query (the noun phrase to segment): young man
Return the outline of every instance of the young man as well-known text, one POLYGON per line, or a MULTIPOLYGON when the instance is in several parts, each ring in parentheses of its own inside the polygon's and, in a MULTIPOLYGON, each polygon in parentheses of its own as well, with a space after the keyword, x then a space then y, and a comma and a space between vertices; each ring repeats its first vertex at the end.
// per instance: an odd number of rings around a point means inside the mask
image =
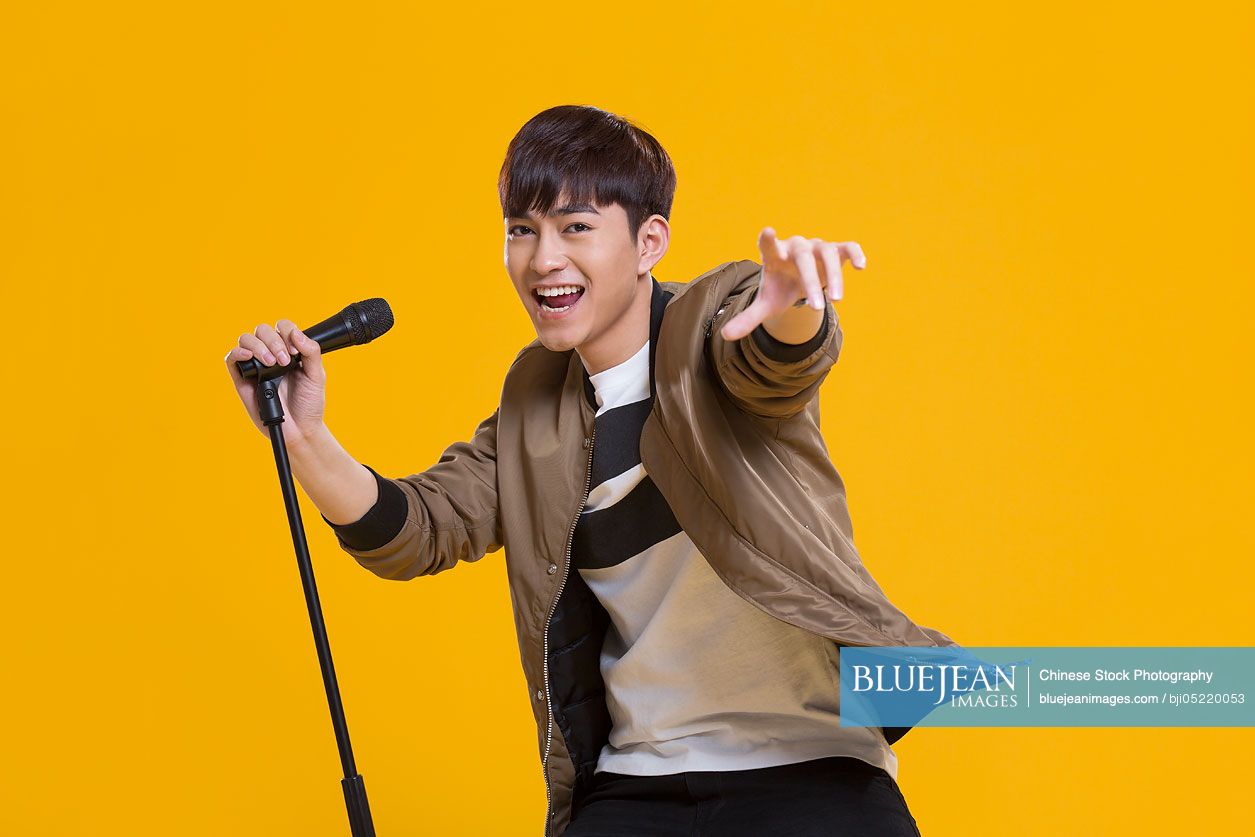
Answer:
POLYGON ((498 182, 505 225, 505 267, 539 337, 519 351, 504 380, 499 406, 466 441, 450 445, 433 467, 403 478, 387 479, 348 455, 322 423, 324 375, 317 346, 285 319, 242 336, 226 361, 260 432, 250 385, 234 374, 234 361, 257 355, 267 364, 303 357, 301 368, 285 376, 286 436, 294 473, 350 555, 380 577, 399 580, 434 574, 504 547, 514 617, 547 789, 546 835, 661 834, 918 835, 898 785, 892 744, 907 728, 840 727, 838 672, 841 645, 955 646, 943 633, 915 624, 886 598, 855 551, 842 481, 830 461, 819 428, 818 389, 837 357, 842 337, 832 302, 842 295, 842 261, 865 267, 860 246, 797 236, 779 242, 769 227, 758 236, 763 265, 747 260, 723 264, 688 283, 658 282, 651 273, 667 250, 675 173, 667 153, 651 135, 619 117, 593 107, 559 106, 532 117, 511 141, 498 182))

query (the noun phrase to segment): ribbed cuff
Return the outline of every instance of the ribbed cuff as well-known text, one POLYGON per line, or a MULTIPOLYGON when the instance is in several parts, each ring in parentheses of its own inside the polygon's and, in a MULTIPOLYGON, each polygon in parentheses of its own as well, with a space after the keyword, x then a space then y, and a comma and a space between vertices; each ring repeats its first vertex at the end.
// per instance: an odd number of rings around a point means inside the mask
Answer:
POLYGON ((783 342, 770 335, 761 323, 751 333, 752 338, 760 350, 770 359, 781 362, 792 362, 801 360, 812 354, 826 341, 830 327, 830 318, 825 310, 822 323, 813 337, 805 343, 793 344, 783 342))
POLYGON ((359 520, 346 524, 334 524, 323 515, 322 519, 330 526, 343 544, 353 549, 364 551, 376 549, 390 542, 403 528, 408 512, 408 503, 404 492, 393 482, 379 475, 373 468, 363 463, 375 478, 378 486, 378 498, 375 503, 359 520))

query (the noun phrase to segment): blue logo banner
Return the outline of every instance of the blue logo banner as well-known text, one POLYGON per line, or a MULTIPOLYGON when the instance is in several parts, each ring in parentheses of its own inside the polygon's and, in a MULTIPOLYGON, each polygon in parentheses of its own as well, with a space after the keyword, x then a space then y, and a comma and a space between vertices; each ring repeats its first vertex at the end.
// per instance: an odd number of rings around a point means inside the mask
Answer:
POLYGON ((841 725, 897 727, 1255 727, 1255 647, 1075 647, 1011 646, 963 648, 841 646, 840 651, 840 705, 841 725))

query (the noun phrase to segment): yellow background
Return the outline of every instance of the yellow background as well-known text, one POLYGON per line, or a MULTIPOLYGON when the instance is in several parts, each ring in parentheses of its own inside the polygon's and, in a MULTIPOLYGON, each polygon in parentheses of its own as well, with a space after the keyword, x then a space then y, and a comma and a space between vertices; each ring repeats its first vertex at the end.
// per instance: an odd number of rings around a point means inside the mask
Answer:
MULTIPOLYGON (((1251 586, 1251 125, 1251 18, 1212 4, 1049 4, 1027 12, 1010 5, 493 3, 326 8, 292 4, 40 4, 8 8, 0 34, 0 258, 7 331, 3 444, 6 542, 0 591, 0 833, 19 835, 348 835, 333 738, 268 442, 247 422, 221 360, 241 332, 286 316, 306 326, 363 297, 387 297, 398 324, 381 342, 328 357, 328 423, 351 454, 393 477, 425 469, 492 410, 509 360, 534 334, 505 275, 495 180, 508 139, 534 112, 559 103, 590 103, 636 119, 672 153, 679 174, 671 248, 654 275, 683 282, 724 261, 754 257, 759 229, 861 242, 870 266, 846 273, 843 356, 821 393, 825 436, 848 489, 857 543, 872 573, 905 612, 969 645, 1252 645, 1251 586)), ((502 552, 434 578, 389 584, 357 566, 301 497, 353 742, 380 834, 540 834, 546 795, 511 617, 502 552)), ((1247 817, 1251 729, 917 729, 897 745, 902 789, 925 835, 1232 833, 1247 817)))

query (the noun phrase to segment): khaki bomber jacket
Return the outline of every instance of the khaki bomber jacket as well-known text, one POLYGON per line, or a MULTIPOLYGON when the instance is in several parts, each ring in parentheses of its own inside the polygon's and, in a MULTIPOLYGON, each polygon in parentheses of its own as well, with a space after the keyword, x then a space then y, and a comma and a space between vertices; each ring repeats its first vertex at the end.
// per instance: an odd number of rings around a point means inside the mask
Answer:
MULTIPOLYGON (((745 259, 723 264, 688 283, 652 281, 650 362, 652 407, 639 439, 643 466, 702 555, 730 589, 768 614, 844 646, 958 646, 946 634, 917 624, 891 603, 864 566, 854 546, 843 482, 831 462, 820 429, 817 390, 836 361, 843 337, 830 299, 823 323, 811 342, 794 345, 776 341, 760 326, 739 341, 723 340, 722 324, 750 305, 761 277, 761 265, 745 259)), ((595 433, 587 373, 576 351, 552 352, 535 339, 518 353, 505 377, 498 408, 477 427, 470 440, 451 444, 430 469, 392 480, 371 470, 379 485, 379 500, 358 522, 332 526, 342 549, 382 578, 401 580, 438 573, 503 548, 520 654, 536 725, 548 802, 544 835, 560 837, 590 785, 598 756, 611 728, 598 661, 609 616, 571 566, 571 537, 587 496, 595 433)), ((886 742, 896 742, 910 727, 885 727, 886 742)))

